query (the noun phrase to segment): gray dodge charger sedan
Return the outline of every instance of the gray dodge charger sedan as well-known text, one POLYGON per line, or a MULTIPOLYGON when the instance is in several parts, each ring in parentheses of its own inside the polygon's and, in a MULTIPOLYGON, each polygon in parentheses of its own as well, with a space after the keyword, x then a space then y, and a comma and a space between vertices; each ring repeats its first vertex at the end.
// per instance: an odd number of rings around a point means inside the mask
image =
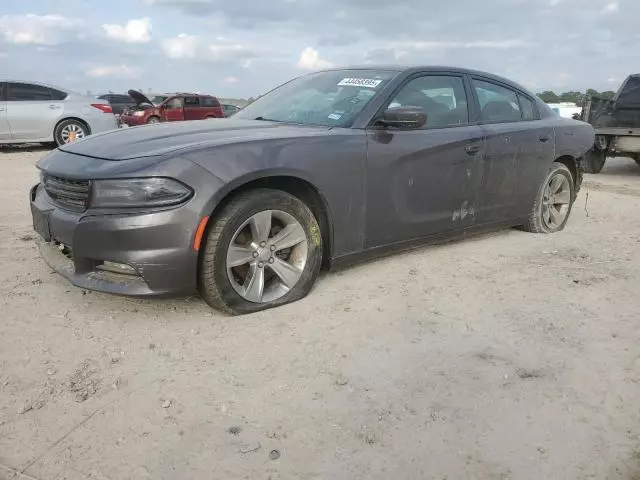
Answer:
POLYGON ((229 119, 158 124, 95 135, 55 150, 38 162, 42 180, 29 193, 34 227, 41 237, 40 250, 46 261, 73 284, 87 289, 137 296, 200 293, 211 306, 233 314, 248 313, 298 300, 309 293, 322 267, 330 267, 426 242, 433 242, 478 230, 517 226, 534 233, 552 233, 564 229, 582 180, 582 157, 594 143, 594 131, 588 124, 556 116, 536 96, 513 82, 487 73, 447 67, 371 67, 327 70, 299 77, 271 91, 229 119))

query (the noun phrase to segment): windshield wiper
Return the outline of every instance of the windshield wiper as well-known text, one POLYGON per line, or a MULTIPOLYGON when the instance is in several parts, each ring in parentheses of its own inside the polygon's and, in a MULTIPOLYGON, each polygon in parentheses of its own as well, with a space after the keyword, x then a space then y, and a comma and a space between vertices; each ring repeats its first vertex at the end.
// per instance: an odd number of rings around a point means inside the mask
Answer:
POLYGON ((282 123, 282 121, 276 120, 271 119, 263 117, 264 116, 259 116, 253 119, 254 120, 260 121, 264 121, 277 122, 282 123))

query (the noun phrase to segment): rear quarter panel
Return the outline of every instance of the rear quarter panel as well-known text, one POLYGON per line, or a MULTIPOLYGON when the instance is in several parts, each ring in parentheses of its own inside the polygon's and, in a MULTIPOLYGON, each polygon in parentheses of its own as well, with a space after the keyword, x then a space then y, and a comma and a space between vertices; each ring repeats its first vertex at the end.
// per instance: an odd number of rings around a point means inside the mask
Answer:
POLYGON ((556 153, 555 157, 558 158, 565 156, 570 156, 574 158, 581 158, 593 147, 595 139, 595 132, 592 126, 584 122, 565 118, 558 117, 554 128, 555 130, 556 153))
POLYGON ((201 193, 212 196, 202 215, 209 215, 222 200, 235 189, 253 180, 276 176, 289 176, 298 178, 312 184, 324 199, 332 229, 332 257, 361 251, 364 243, 366 164, 366 137, 364 131, 352 129, 334 129, 317 135, 258 140, 220 146, 210 149, 191 152, 182 157, 197 163, 220 179, 224 186, 218 190, 201 193))

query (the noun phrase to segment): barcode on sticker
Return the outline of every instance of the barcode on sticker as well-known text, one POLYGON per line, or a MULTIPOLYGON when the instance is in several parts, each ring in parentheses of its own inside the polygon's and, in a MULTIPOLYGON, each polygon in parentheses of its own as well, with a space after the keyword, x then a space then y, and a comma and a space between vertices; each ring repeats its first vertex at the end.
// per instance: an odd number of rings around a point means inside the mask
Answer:
POLYGON ((363 87, 376 88, 383 81, 378 79, 358 78, 343 78, 338 84, 338 86, 356 86, 363 87))

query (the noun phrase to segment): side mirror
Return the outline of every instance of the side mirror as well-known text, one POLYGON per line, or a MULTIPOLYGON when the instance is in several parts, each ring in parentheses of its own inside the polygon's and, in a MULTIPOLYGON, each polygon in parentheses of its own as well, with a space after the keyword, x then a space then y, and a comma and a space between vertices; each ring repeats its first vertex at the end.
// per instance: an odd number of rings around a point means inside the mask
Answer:
POLYGON ((401 106, 399 107, 392 107, 385 110, 380 118, 379 117, 378 123, 387 127, 391 127, 401 129, 418 129, 424 126, 427 121, 427 115, 423 108, 414 106, 401 106))

